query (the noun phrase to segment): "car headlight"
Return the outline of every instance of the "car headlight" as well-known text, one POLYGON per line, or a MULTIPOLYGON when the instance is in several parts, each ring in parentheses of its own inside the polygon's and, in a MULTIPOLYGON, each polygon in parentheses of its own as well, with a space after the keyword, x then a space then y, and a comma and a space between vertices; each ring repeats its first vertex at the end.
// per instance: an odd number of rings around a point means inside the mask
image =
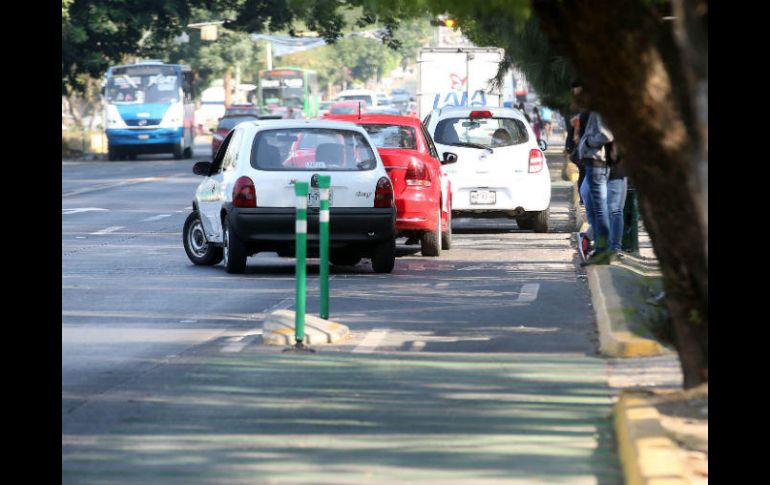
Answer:
POLYGON ((127 126, 117 109, 116 105, 107 105, 106 110, 106 120, 107 128, 126 128, 127 126))
POLYGON ((173 103, 168 109, 165 114, 161 123, 160 127, 171 128, 177 128, 183 124, 184 114, 184 109, 182 103, 173 103))

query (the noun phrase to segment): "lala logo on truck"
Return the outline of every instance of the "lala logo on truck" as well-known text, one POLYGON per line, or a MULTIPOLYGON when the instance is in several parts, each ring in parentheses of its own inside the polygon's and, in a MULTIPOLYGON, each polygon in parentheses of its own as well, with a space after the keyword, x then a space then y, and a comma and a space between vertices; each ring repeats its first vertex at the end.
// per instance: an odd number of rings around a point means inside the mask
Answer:
MULTIPOLYGON (((468 106, 468 95, 464 87, 467 81, 467 77, 462 78, 454 72, 448 76, 451 83, 451 91, 447 92, 439 92, 434 95, 433 109, 442 108, 448 106, 468 106), (458 91, 461 96, 458 98, 458 91)), ((477 90, 472 94, 470 106, 486 106, 486 96, 483 90, 477 90)))
MULTIPOLYGON (((434 109, 442 108, 448 106, 468 106, 468 92, 463 91, 459 100, 456 92, 452 91, 447 93, 436 93, 434 97, 433 108, 434 109)), ((476 90, 472 96, 470 106, 486 106, 486 94, 481 90, 476 90)))

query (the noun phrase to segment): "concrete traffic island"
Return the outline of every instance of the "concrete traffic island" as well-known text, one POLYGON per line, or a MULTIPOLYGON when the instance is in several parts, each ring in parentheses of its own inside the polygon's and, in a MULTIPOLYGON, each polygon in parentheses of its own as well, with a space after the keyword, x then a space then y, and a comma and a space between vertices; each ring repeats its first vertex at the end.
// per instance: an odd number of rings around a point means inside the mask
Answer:
MULTIPOLYGON (((350 332, 348 327, 342 324, 305 314, 304 343, 308 345, 319 345, 335 343, 346 340, 350 337, 350 332)), ((295 341, 295 312, 290 310, 278 310, 271 313, 265 320, 263 324, 263 334, 262 343, 266 345, 293 345, 295 341)))

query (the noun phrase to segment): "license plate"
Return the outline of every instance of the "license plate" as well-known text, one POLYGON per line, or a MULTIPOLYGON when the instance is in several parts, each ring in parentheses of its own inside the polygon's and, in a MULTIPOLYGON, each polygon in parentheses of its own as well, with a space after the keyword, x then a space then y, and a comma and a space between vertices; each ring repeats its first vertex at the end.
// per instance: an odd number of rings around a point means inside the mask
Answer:
MULTIPOLYGON (((308 206, 316 207, 320 206, 320 194, 318 189, 311 189, 308 194, 308 206)), ((329 194, 329 205, 332 206, 333 198, 333 193, 330 189, 329 194)))
POLYGON ((139 136, 138 134, 138 139, 144 140, 149 139, 149 135, 145 134, 140 134, 139 136))
POLYGON ((496 204, 496 192, 489 190, 478 190, 476 191, 470 191, 470 204, 496 204))

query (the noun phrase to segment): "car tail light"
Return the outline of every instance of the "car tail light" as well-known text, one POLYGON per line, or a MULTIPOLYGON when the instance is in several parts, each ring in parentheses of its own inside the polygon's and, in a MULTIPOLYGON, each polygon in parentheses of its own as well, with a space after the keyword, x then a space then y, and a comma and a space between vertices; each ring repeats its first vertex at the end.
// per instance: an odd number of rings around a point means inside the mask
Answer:
POLYGON ((543 167, 544 157, 542 153, 539 149, 530 149, 528 173, 536 173, 541 171, 543 167))
POLYGON ((491 118, 493 114, 489 111, 472 111, 470 114, 469 118, 473 119, 474 118, 491 118))
POLYGON ((406 185, 411 186, 431 186, 431 181, 430 174, 425 164, 420 159, 412 159, 406 172, 405 179, 406 185))
POLYGON ((235 207, 250 208, 257 208, 256 197, 256 191, 252 180, 246 176, 242 176, 235 181, 232 194, 233 204, 235 207))
POLYGON ((390 208, 394 207, 394 200, 393 187, 389 178, 385 177, 381 177, 378 181, 375 193, 374 208, 390 208))

